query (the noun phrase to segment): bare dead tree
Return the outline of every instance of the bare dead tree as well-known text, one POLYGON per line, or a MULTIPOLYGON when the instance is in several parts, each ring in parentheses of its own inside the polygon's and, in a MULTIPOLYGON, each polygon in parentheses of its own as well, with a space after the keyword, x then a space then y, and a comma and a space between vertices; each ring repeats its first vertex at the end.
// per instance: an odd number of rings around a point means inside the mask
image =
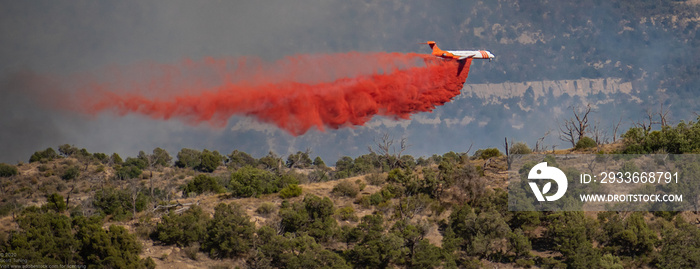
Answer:
POLYGON ((666 110, 664 110, 664 105, 662 101, 660 104, 660 108, 658 113, 659 117, 659 123, 660 123, 662 128, 667 126, 667 117, 670 110, 670 108, 666 108, 666 110))
POLYGON ((576 119, 575 131, 577 132, 578 137, 579 141, 585 134, 586 129, 589 125, 588 120, 588 116, 591 111, 591 107, 589 103, 581 116, 581 111, 577 112, 572 107, 572 110, 576 119))
POLYGON ((404 137, 402 137, 400 141, 400 149, 397 153, 397 157, 396 157, 399 162, 401 162, 402 153, 407 149, 410 145, 407 144, 407 139, 404 137))
POLYGON ((535 146, 534 152, 546 151, 547 146, 543 145, 544 141, 549 134, 551 134, 552 130, 550 128, 549 130, 545 132, 543 136, 537 139, 535 146))
POLYGON ((596 120, 595 122, 594 120, 593 131, 593 138, 595 141, 597 145, 605 144, 609 143, 608 135, 607 131, 598 126, 600 126, 600 122, 596 120))
POLYGON ((561 124, 559 125, 560 135, 559 139, 565 142, 569 142, 574 148, 576 141, 575 136, 573 128, 573 124, 569 120, 565 120, 563 127, 561 124))
POLYGON ((404 137, 402 137, 399 143, 399 147, 398 151, 394 145, 395 140, 387 133, 384 133, 378 141, 375 137, 374 141, 376 149, 371 146, 367 147, 371 154, 372 153, 382 156, 386 159, 392 169, 398 166, 403 166, 400 161, 402 154, 410 145, 407 144, 407 139, 404 137))
POLYGON ((508 155, 509 157, 509 145, 507 137, 505 137, 504 146, 504 151, 507 157, 508 155))
POLYGON ((564 124, 559 126, 560 132, 560 139, 565 142, 570 142, 573 148, 577 141, 586 135, 586 130, 589 126, 588 117, 591 111, 591 107, 589 103, 585 109, 580 110, 576 107, 572 107, 572 111, 575 117, 565 120, 564 119, 564 124))
POLYGON ((615 143, 617 138, 617 133, 619 129, 622 120, 622 116, 620 116, 619 121, 613 127, 613 143, 615 143))
POLYGON ((639 121, 633 123, 633 126, 643 129, 647 133, 651 131, 653 125, 660 125, 662 128, 669 125, 668 120, 668 113, 670 112, 670 108, 664 108, 663 103, 660 103, 660 107, 658 111, 652 111, 652 109, 646 109, 646 119, 639 121), (658 114, 658 120, 655 119, 658 114))
POLYGON ((465 151, 467 152, 460 153, 458 154, 463 161, 466 157, 468 160, 469 156, 469 152, 472 150, 473 144, 473 140, 470 144, 469 148, 465 151))
POLYGON ((132 202, 133 217, 131 218, 136 218, 136 204, 138 196, 140 189, 137 183, 137 179, 134 179, 131 183, 130 185, 132 202))
POLYGON ((507 164, 507 168, 510 169, 511 167, 510 150, 508 141, 507 137, 505 137, 504 148, 505 146, 505 151, 504 151, 506 156, 507 164))
POLYGON ((647 109, 646 112, 647 120, 643 119, 639 121, 633 122, 633 126, 637 128, 641 128, 644 132, 645 134, 651 131, 652 127, 653 124, 657 124, 660 122, 655 121, 654 118, 654 113, 650 110, 652 109, 647 109))
POLYGON ((469 156, 469 152, 472 150, 473 145, 473 141, 471 142, 469 147, 465 153, 466 156, 469 156))
POLYGON ((305 155, 309 159, 312 153, 311 149, 307 147, 305 151, 303 152, 299 151, 295 154, 290 155, 289 157, 291 161, 289 164, 291 169, 292 168, 304 168, 302 164, 302 160, 305 155))
POLYGON ((375 137, 373 141, 376 147, 376 151, 372 146, 368 146, 368 150, 372 153, 374 153, 381 156, 389 156, 390 152, 390 150, 394 142, 394 140, 390 138, 388 133, 384 133, 380 139, 379 140, 375 137))

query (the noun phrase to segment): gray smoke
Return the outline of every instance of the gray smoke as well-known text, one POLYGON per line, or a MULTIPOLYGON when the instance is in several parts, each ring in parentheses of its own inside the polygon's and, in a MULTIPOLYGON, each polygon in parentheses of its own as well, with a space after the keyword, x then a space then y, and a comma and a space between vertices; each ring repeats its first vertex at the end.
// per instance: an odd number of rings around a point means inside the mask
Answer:
MULTIPOLYGON (((607 127, 621 115, 625 121, 638 120, 644 108, 654 107, 660 102, 674 105, 673 120, 687 119, 698 108, 692 98, 679 98, 673 91, 686 85, 670 85, 674 80, 669 74, 675 66, 692 64, 696 50, 689 41, 676 40, 677 31, 694 32, 696 27, 680 18, 677 28, 667 26, 668 14, 656 13, 623 1, 578 1, 574 2, 530 1, 279 1, 17 1, 3 3, 0 17, 0 162, 26 161, 34 151, 67 143, 86 148, 91 152, 119 153, 124 156, 134 156, 140 150, 149 151, 156 147, 166 148, 173 156, 181 148, 206 148, 228 153, 234 149, 248 151, 259 157, 272 150, 281 155, 309 148, 332 164, 339 156, 364 154, 374 138, 387 131, 396 137, 409 137, 410 154, 423 155, 466 150, 472 142, 475 148, 500 147, 505 136, 534 145, 535 139, 548 129, 556 129, 556 123, 544 124, 541 117, 569 111, 568 107, 585 102, 600 103, 597 116, 607 127), (70 77, 75 74, 90 74, 116 66, 123 67, 143 63, 169 63, 206 57, 256 56, 268 61, 295 54, 370 51, 427 52, 428 48, 416 43, 433 39, 444 49, 489 49, 498 56, 493 63, 474 61, 467 83, 490 84, 588 78, 621 78, 636 85, 631 93, 611 93, 580 96, 572 93, 559 97, 549 94, 537 97, 513 96, 506 93, 484 99, 475 96, 453 101, 429 113, 418 115, 412 120, 396 122, 378 117, 365 127, 308 133, 298 138, 270 126, 241 117, 232 118, 225 129, 186 125, 176 120, 156 121, 136 115, 121 116, 102 114, 91 117, 49 108, 54 100, 42 100, 42 91, 70 92, 37 78, 44 76, 70 77), (663 100, 658 100, 658 87, 668 89, 663 100)), ((674 2, 658 4, 663 7, 683 4, 674 2)), ((552 138, 550 144, 561 143, 552 138)), ((686 12, 696 12, 692 6, 686 12)))

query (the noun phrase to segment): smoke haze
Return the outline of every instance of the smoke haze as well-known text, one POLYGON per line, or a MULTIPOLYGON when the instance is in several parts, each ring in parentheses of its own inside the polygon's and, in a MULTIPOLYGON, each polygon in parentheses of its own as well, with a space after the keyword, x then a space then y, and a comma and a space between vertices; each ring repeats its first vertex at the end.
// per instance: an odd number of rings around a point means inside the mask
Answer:
MULTIPOLYGON (((160 146, 174 155, 182 148, 218 150, 224 154, 239 149, 261 158, 271 150, 282 156, 309 148, 329 164, 343 156, 365 155, 374 138, 384 133, 407 138, 411 145, 405 153, 417 156, 456 151, 502 146, 504 137, 533 145, 548 129, 554 132, 543 142, 550 147, 567 148, 558 138, 558 122, 571 116, 571 106, 593 105, 592 121, 612 138, 612 125, 622 119, 621 131, 643 117, 646 109, 670 108, 669 122, 695 120, 698 109, 697 93, 700 47, 698 6, 689 1, 483 1, 288 1, 40 1, 7 1, 0 13, 0 162, 26 162, 33 152, 68 143, 91 151, 133 156, 160 146), (197 110, 207 95, 214 95, 227 80, 232 86, 259 80, 278 88, 293 82, 309 86, 338 83, 344 79, 387 75, 378 59, 363 57, 373 51, 397 52, 402 54, 431 52, 427 46, 416 43, 434 39, 444 49, 486 49, 498 56, 493 62, 473 61, 466 87, 447 104, 433 108, 431 113, 382 114, 382 106, 377 104, 375 117, 347 117, 339 121, 317 117, 317 121, 273 120, 274 111, 252 106, 244 110, 197 110), (311 57, 304 69, 273 65, 295 55, 347 55, 341 62, 323 61, 311 57), (169 109, 178 98, 192 104, 169 109), (264 80, 247 79, 256 74, 267 74, 264 80), (236 67, 243 60, 248 72, 236 67), (129 102, 132 97, 140 101, 136 106, 129 102), (259 67, 269 73, 257 73, 259 67), (362 127, 352 123, 365 121, 362 127)), ((423 61, 396 64, 402 71, 428 66, 423 61)), ((276 99, 278 107, 285 107, 293 98, 276 99)), ((449 92, 434 102, 446 100, 449 92)))
MULTIPOLYGON (((353 53, 340 54, 302 55, 287 58, 271 63, 265 63, 255 59, 242 59, 220 60, 209 58, 199 62, 189 60, 177 65, 150 65, 146 68, 138 67, 112 68, 100 75, 104 81, 95 78, 83 81, 74 94, 59 104, 65 108, 92 115, 111 110, 120 115, 135 113, 161 120, 176 118, 195 125, 204 122, 223 128, 233 115, 251 116, 265 123, 271 123, 295 136, 305 134, 312 126, 322 131, 327 127, 333 129, 349 126, 362 126, 376 115, 397 119, 408 119, 411 114, 431 111, 459 94, 469 71, 470 59, 465 62, 447 61, 419 54, 385 53, 353 53), (150 71, 155 77, 143 76, 150 71), (143 68, 144 72, 132 72, 143 68)), ((80 81, 82 76, 75 76, 69 81, 80 81)))

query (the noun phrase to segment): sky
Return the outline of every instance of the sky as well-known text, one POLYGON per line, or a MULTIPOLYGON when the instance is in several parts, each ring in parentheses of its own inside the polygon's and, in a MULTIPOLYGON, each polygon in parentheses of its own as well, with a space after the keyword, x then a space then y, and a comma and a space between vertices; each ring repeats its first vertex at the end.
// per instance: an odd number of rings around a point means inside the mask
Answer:
MULTIPOLYGON (((151 63, 176 63, 188 59, 197 61, 205 57, 257 57, 266 61, 273 61, 286 56, 309 53, 331 53, 353 51, 377 51, 428 52, 416 42, 431 38, 430 29, 436 26, 415 21, 412 25, 423 25, 424 29, 403 27, 388 29, 386 25, 397 26, 395 14, 424 14, 454 7, 430 7, 437 10, 415 10, 416 6, 397 4, 390 2, 356 1, 349 3, 342 1, 10 1, 4 3, 0 13, 0 118, 0 161, 13 163, 26 160, 35 151, 68 143, 92 152, 116 152, 126 156, 135 156, 140 149, 148 152, 156 147, 168 148, 173 156, 179 148, 216 149, 226 153, 236 148, 236 144, 257 143, 253 141, 222 139, 241 129, 257 128, 276 129, 244 118, 235 117, 226 128, 213 128, 205 124, 196 126, 185 124, 178 120, 160 121, 137 115, 122 116, 111 113, 88 115, 53 108, 60 100, 52 97, 72 91, 40 79, 46 76, 64 79, 89 74, 98 74, 104 70, 151 63)), ((294 137, 282 135, 280 139, 293 141, 294 137)))
MULTIPOLYGON (((525 105, 518 99, 506 100, 510 94, 473 99, 473 93, 464 93, 461 100, 438 107, 433 113, 418 113, 409 121, 376 117, 365 126, 322 131, 312 130, 301 136, 293 136, 273 125, 260 123, 246 116, 233 116, 223 126, 213 127, 208 124, 191 125, 177 119, 155 120, 142 115, 105 112, 87 115, 70 109, 75 91, 68 82, 78 82, 85 77, 100 77, 115 70, 135 76, 144 75, 137 67, 200 62, 207 57, 218 59, 254 58, 268 63, 296 55, 359 52, 429 53, 428 47, 417 43, 435 39, 443 49, 491 49, 498 57, 491 63, 484 61, 473 63, 466 83, 488 84, 505 82, 524 83, 550 78, 579 79, 582 70, 591 67, 581 62, 578 45, 587 50, 585 56, 595 60, 616 55, 599 55, 616 51, 627 42, 636 42, 616 32, 627 25, 606 26, 585 21, 598 15, 615 22, 606 10, 586 9, 569 12, 569 3, 548 12, 546 3, 532 3, 532 10, 543 10, 543 14, 529 12, 527 4, 514 1, 490 1, 475 5, 475 1, 304 1, 4 1, 0 16, 0 163, 27 162, 33 152, 69 143, 90 152, 118 153, 124 157, 137 155, 139 150, 148 152, 157 147, 166 148, 174 157, 181 148, 217 150, 225 154, 239 148, 261 158, 271 149, 281 156, 300 150, 310 149, 331 164, 341 156, 365 153, 373 138, 388 132, 395 138, 408 137, 412 147, 409 152, 418 156, 465 150, 476 142, 475 148, 499 147, 505 135, 520 136, 531 145, 547 129, 556 130, 556 120, 544 125, 536 117, 565 113, 571 104, 589 101, 609 106, 598 115, 604 122, 610 111, 616 113, 635 105, 636 97, 614 92, 594 100, 589 96, 574 96, 552 100, 539 99, 525 105), (590 31, 593 37, 586 40, 568 40, 557 33, 569 31, 590 31), (496 22, 479 21, 487 16, 496 22), (523 122, 537 125, 523 128, 523 122), (541 43, 552 41, 562 46, 541 43), (562 25, 550 25, 559 19, 562 25)), ((644 73, 636 66, 648 63, 647 68, 660 68, 663 57, 639 59, 632 63, 613 61, 601 68, 623 74, 629 65, 644 78, 644 73)), ((666 46, 670 31, 658 30, 633 32, 645 39, 651 52, 666 46), (648 33, 661 33, 658 38, 647 38, 648 33)), ((505 90, 519 85, 498 84, 505 90)), ((632 110, 623 116, 631 117, 640 111, 632 110)), ((631 85, 624 78, 621 85, 631 85)), ((653 96, 639 96, 645 101, 653 96)))

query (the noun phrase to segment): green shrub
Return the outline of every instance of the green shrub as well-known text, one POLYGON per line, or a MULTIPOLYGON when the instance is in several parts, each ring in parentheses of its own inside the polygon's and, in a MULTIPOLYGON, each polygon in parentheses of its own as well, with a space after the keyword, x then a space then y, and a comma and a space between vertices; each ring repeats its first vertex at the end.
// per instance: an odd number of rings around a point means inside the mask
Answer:
POLYGON ((136 197, 136 202, 134 206, 132 195, 128 190, 120 190, 109 188, 105 188, 96 191, 93 200, 93 205, 97 210, 99 212, 106 215, 112 215, 112 218, 117 221, 125 220, 132 217, 132 211, 141 212, 146 208, 149 200, 147 195, 143 192, 139 192, 136 197))
POLYGON ((584 136, 576 143, 575 148, 576 149, 584 149, 593 148, 597 146, 596 142, 591 138, 590 137, 586 137, 584 136))
POLYGON ((0 202, 0 216, 6 216, 17 208, 17 209, 21 209, 22 207, 22 205, 15 201, 9 201, 5 202, 0 202))
POLYGON ((355 183, 348 180, 343 180, 334 186, 332 190, 332 193, 339 196, 351 197, 355 197, 360 191, 359 186, 355 183))
POLYGON ((312 164, 317 167, 320 168, 324 168, 326 167, 325 162, 320 158, 322 157, 317 156, 314 160, 312 164))
POLYGON ((128 179, 137 178, 142 174, 142 170, 136 166, 130 165, 126 165, 128 166, 118 167, 115 169, 116 175, 114 176, 118 179, 123 179, 121 180, 128 179))
POLYGON ((286 163, 286 167, 291 168, 308 168, 312 165, 313 161, 310 158, 307 152, 303 152, 299 151, 295 154, 290 154, 287 159, 286 163))
POLYGON ((242 197, 257 197, 262 194, 270 193, 276 191, 274 185, 270 183, 275 181, 276 175, 271 172, 249 166, 246 166, 231 174, 231 180, 229 186, 233 196, 242 197))
POLYGON ((241 207, 233 203, 228 205, 221 203, 215 207, 215 211, 213 219, 208 223, 206 236, 202 246, 202 250, 208 252, 212 258, 232 258, 247 253, 252 246, 255 229, 254 223, 250 221, 250 218, 241 207))
POLYGON ((179 151, 177 155, 177 160, 175 163, 175 167, 186 168, 194 168, 198 167, 201 163, 201 158, 202 152, 192 149, 184 148, 179 151))
POLYGON ((522 142, 517 142, 511 146, 510 150, 510 154, 528 154, 532 153, 532 151, 526 143, 522 142))
POLYGON ((93 156, 93 158, 100 162, 98 163, 103 163, 103 164, 108 162, 109 160, 109 156, 108 156, 104 153, 94 153, 93 156))
POLYGON ((249 165, 250 166, 255 166, 257 162, 257 160, 248 154, 248 153, 236 150, 235 150, 229 155, 228 156, 228 160, 227 165, 229 168, 236 169, 249 165))
POLYGON ((477 157, 485 160, 493 157, 497 157, 502 155, 502 153, 496 148, 489 148, 482 150, 478 150, 475 152, 475 156, 477 157))
POLYGON ((18 170, 17 167, 8 164, 2 163, 0 163, 0 177, 10 177, 18 174, 18 170))
POLYGON ((344 206, 346 207, 339 208, 337 212, 338 217, 342 220, 345 221, 356 221, 359 219, 358 218, 353 207, 351 206, 344 206))
POLYGON ((267 202, 263 202, 255 211, 256 213, 266 216, 274 212, 276 207, 275 206, 273 203, 267 202))
POLYGON ((202 242, 206 233, 206 226, 209 219, 209 214, 204 212, 201 207, 194 205, 181 214, 177 214, 172 211, 167 215, 163 216, 160 223, 157 224, 154 233, 154 238, 168 245, 176 244, 181 247, 191 246, 195 243, 202 242))
POLYGON ((349 171, 343 170, 340 171, 336 170, 333 177, 336 179, 340 179, 347 178, 351 176, 351 173, 349 171))
POLYGON ((700 125, 700 117, 695 121, 686 122, 682 121, 675 126, 668 125, 659 130, 649 131, 639 127, 631 128, 622 135, 624 144, 623 153, 628 154, 639 154, 661 152, 672 154, 693 153, 700 153, 700 125))
POLYGON ((335 166, 336 168, 336 172, 334 177, 337 179, 340 179, 352 176, 353 174, 354 165, 354 161, 351 157, 345 156, 344 156, 337 161, 335 166))
POLYGON ((285 187, 281 190, 280 191, 279 196, 284 199, 286 199, 299 196, 302 194, 302 188, 296 184, 291 184, 286 187, 285 187))
POLYGON ((112 225, 104 230, 102 220, 98 218, 74 217, 72 219, 62 214, 50 211, 45 212, 35 207, 30 207, 17 216, 17 231, 3 243, 3 249, 10 250, 25 261, 21 264, 90 264, 90 267, 99 268, 155 268, 155 264, 147 259, 142 259, 138 256, 142 249, 141 243, 122 226, 112 225))
MULTIPOLYGON (((461 156, 456 153, 452 151, 446 153, 441 157, 441 161, 444 161, 452 163, 457 163, 461 161, 461 156)), ((478 157, 484 150, 477 150, 479 151, 475 152, 475 153, 478 157)))
POLYGON ((336 233, 337 221, 333 216, 336 210, 332 201, 327 197, 322 198, 311 194, 307 194, 302 202, 299 202, 280 208, 279 213, 282 229, 281 233, 291 233, 304 232, 320 241, 327 242, 333 238, 336 233))
POLYGON ((45 163, 43 162, 51 161, 57 158, 59 158, 59 156, 54 149, 49 147, 43 151, 38 151, 36 152, 31 156, 29 161, 30 163, 35 162, 40 162, 45 163))
MULTIPOLYGON (((257 233, 263 238, 258 246, 258 249, 253 256, 248 259, 248 267, 253 268, 328 268, 347 269, 351 268, 343 257, 338 253, 318 243, 312 236, 304 234, 296 235, 289 234, 283 235, 276 235, 271 227, 263 226, 257 233)), ((210 269, 224 269, 221 267, 210 267, 210 269)))
POLYGON ((79 168, 76 166, 70 166, 69 168, 65 170, 61 177, 64 180, 72 180, 76 178, 80 175, 79 168))
POLYGON ((75 154, 79 152, 79 149, 73 145, 65 144, 61 145, 58 148, 59 153, 63 155, 63 156, 70 157, 75 154))
POLYGON ((122 165, 123 163, 123 161, 121 157, 117 153, 113 153, 110 158, 110 161, 115 165, 122 165))
POLYGON ((124 162, 124 166, 133 166, 138 168, 142 170, 146 169, 148 165, 147 161, 147 157, 145 157, 145 152, 144 154, 141 150, 140 154, 144 157, 138 158, 127 157, 126 161, 124 162))
POLYGON ((217 151, 212 152, 205 149, 201 154, 199 164, 196 169, 200 171, 210 173, 216 170, 217 167, 222 164, 223 156, 217 151))
POLYGON ((57 193, 52 193, 54 194, 47 195, 47 204, 42 207, 48 209, 53 210, 56 212, 62 212, 67 209, 67 205, 65 201, 64 200, 63 196, 57 193))
POLYGON ((534 266, 535 265, 535 261, 531 259, 520 258, 522 259, 516 259, 515 263, 518 267, 525 268, 530 268, 534 266))
POLYGON ((281 175, 265 170, 248 166, 242 168, 231 174, 231 180, 229 184, 229 187, 234 197, 258 197, 263 194, 268 194, 277 192, 284 187, 291 184, 299 184, 298 179, 290 175, 281 175))
POLYGON ((219 184, 216 178, 204 174, 200 174, 186 184, 182 192, 184 197, 186 197, 191 193, 201 194, 210 192, 215 193, 221 193, 225 191, 224 187, 219 184))
POLYGON ((380 192, 378 192, 371 194, 369 197, 369 202, 371 205, 375 205, 375 206, 383 202, 387 201, 380 192))

